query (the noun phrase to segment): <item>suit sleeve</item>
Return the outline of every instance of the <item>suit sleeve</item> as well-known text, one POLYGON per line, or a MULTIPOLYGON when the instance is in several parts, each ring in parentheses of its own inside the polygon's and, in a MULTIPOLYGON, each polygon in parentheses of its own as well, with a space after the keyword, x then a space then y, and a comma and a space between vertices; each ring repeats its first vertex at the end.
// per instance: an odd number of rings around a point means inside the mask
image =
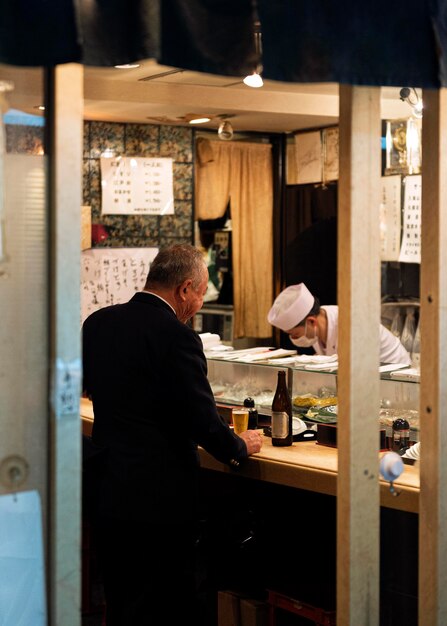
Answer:
POLYGON ((172 364, 172 380, 181 408, 181 419, 177 424, 194 442, 202 447, 219 461, 233 465, 247 457, 247 449, 244 441, 231 430, 218 413, 214 397, 207 378, 207 365, 200 339, 196 333, 189 328, 185 326, 184 331, 177 335, 175 344, 171 348, 172 353, 169 358, 172 364))

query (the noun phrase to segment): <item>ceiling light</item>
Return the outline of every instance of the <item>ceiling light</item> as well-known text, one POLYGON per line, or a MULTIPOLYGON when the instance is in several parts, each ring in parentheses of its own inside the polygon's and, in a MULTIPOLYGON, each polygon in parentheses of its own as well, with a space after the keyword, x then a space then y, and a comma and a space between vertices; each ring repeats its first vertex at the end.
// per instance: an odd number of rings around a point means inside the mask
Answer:
POLYGON ((43 105, 37 105, 32 108, 42 111, 45 111, 45 106, 43 105))
POLYGON ((12 81, 6 80, 0 80, 0 92, 6 92, 13 91, 14 89, 14 84, 12 81))
POLYGON ((140 67, 140 64, 134 63, 133 64, 129 63, 130 64, 125 64, 117 65, 113 66, 117 69, 134 69, 140 67))
POLYGON ((219 139, 227 141, 232 139, 233 135, 233 128, 230 122, 228 121, 223 121, 220 125, 218 129, 218 135, 219 139))
POLYGON ((254 44, 256 57, 257 61, 257 65, 251 74, 247 75, 243 80, 244 84, 250 87, 254 88, 258 88, 263 86, 263 81, 261 75, 263 68, 261 64, 262 54, 262 42, 261 25, 259 19, 255 19, 253 27, 254 44))
POLYGON ((422 98, 420 98, 415 88, 402 87, 399 93, 399 96, 401 100, 408 103, 411 107, 413 116, 418 119, 422 118, 423 114, 423 103, 422 98))
POLYGON ((205 123, 211 121, 211 119, 212 118, 204 116, 206 117, 198 117, 190 119, 189 122, 191 124, 200 124, 205 123))
POLYGON ((260 74, 256 71, 253 72, 253 73, 246 76, 243 80, 244 84, 250 87, 254 88, 258 88, 263 86, 263 80, 260 74))

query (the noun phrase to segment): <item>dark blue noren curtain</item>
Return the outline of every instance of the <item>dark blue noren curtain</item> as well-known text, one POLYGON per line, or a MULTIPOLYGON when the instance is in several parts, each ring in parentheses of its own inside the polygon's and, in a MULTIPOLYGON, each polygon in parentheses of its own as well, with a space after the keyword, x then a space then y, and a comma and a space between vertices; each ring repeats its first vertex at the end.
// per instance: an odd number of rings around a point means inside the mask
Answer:
POLYGON ((403 85, 425 87, 447 86, 445 62, 447 58, 447 0, 407 0, 400 2, 385 0, 292 0, 258 0, 263 35, 264 77, 283 81, 300 82, 333 82, 361 85, 403 85))
MULTIPOLYGON (((80 62, 86 65, 109 66, 155 57, 163 65, 231 76, 243 76, 256 65, 252 28, 254 16, 252 0, 0 0, 0 62, 24 66, 45 66, 68 62, 80 62)), ((389 85, 434 88, 447 85, 447 0, 338 0, 256 0, 262 31, 264 77, 288 82, 334 82, 362 85, 389 85)))
POLYGON ((81 50, 76 23, 76 16, 72 0, 0 0, 0 62, 13 65, 24 66, 47 66, 81 60, 81 50))

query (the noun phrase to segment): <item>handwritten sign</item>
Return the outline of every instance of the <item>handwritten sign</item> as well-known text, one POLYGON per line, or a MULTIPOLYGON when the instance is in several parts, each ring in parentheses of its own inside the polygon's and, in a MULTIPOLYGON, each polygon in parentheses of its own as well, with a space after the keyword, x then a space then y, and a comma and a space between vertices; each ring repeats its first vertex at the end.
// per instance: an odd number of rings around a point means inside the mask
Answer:
POLYGON ((172 158, 148 158, 126 157, 108 158, 102 157, 100 161, 101 171, 102 199, 102 214, 138 214, 165 215, 174 213, 172 158))
POLYGON ((401 230, 401 175, 385 176, 381 178, 380 228, 381 256, 382 261, 399 261, 401 230))
POLYGON ((420 263, 421 255, 421 175, 415 175, 405 177, 405 180, 403 230, 401 248, 399 258, 399 262, 420 263))
POLYGON ((145 284, 150 265, 158 252, 158 248, 137 248, 97 249, 83 250, 81 262, 81 298, 82 322, 94 311, 105 306, 126 302, 137 292, 142 290, 145 284))
POLYGON ((339 128, 331 128, 329 129, 324 129, 323 134, 323 146, 324 150, 323 167, 323 180, 326 181, 338 180, 339 174, 339 128))
POLYGON ((322 178, 321 141, 321 135, 319 131, 302 133, 295 135, 297 174, 297 180, 298 184, 313 183, 321 182, 322 178))

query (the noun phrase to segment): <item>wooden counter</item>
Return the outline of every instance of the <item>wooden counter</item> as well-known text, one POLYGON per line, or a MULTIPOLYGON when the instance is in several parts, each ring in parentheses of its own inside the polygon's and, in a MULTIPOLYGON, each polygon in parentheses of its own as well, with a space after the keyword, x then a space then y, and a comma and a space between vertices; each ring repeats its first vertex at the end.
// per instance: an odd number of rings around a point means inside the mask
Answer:
MULTIPOLYGON (((204 450, 200 449, 201 464, 203 468, 239 475, 246 477, 335 496, 337 492, 337 450, 314 442, 296 442, 290 447, 281 448, 272 446, 270 438, 264 436, 264 443, 261 452, 252 456, 239 468, 235 470, 218 461, 204 450)), ((417 463, 413 466, 405 465, 403 473, 395 483, 395 490, 400 495, 394 496, 390 493, 389 483, 380 479, 381 506, 416 513, 419 509, 419 468, 417 463)), ((81 398, 80 411, 82 421, 83 433, 90 436, 93 419, 93 410, 90 400, 81 398)), ((377 472, 379 471, 379 455, 378 459, 377 472)))

